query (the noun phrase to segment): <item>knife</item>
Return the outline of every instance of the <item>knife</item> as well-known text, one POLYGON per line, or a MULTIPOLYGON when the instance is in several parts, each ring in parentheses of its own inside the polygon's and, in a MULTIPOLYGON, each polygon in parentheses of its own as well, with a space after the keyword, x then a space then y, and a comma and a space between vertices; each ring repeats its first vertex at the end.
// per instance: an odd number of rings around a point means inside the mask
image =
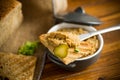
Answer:
POLYGON ((36 66, 34 74, 33 80, 40 80, 44 67, 46 58, 45 48, 41 43, 40 45, 37 49, 35 55, 37 58, 36 66))

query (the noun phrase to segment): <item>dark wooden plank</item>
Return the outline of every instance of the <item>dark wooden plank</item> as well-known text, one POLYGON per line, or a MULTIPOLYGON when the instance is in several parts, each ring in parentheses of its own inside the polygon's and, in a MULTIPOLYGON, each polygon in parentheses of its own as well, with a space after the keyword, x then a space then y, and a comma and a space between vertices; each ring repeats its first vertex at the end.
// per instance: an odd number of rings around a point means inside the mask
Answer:
POLYGON ((60 69, 59 68, 56 70, 57 67, 56 66, 52 66, 56 69, 53 69, 57 71, 54 71, 54 73, 51 71, 50 71, 47 73, 44 74, 49 74, 47 78, 45 75, 43 80, 52 80, 56 79, 67 80, 73 80, 71 79, 78 80, 89 80, 89 79, 93 80, 97 80, 99 78, 104 78, 108 79, 106 78, 111 78, 117 75, 120 75, 120 71, 119 69, 120 63, 119 65, 120 59, 119 61, 120 55, 120 51, 116 50, 112 52, 108 52, 104 55, 101 55, 100 59, 93 65, 89 67, 85 70, 78 72, 67 72, 60 69), (57 74, 53 76, 50 75, 53 74, 57 74), (116 54, 118 55, 113 55, 116 54))

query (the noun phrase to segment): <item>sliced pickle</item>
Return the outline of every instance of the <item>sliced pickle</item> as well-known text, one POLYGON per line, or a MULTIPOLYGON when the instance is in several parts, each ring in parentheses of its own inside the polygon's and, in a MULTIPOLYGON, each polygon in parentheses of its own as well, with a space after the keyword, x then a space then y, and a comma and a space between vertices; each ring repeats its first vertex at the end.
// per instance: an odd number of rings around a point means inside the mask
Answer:
POLYGON ((54 52, 54 55, 60 58, 65 58, 67 56, 68 52, 68 45, 64 44, 61 44, 55 48, 53 52, 54 52))

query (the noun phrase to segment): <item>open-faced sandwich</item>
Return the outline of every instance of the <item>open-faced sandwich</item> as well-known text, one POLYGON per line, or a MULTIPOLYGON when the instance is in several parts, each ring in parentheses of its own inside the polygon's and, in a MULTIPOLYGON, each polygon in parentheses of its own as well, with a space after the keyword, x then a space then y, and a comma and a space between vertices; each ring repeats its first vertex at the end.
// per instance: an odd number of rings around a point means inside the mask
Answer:
POLYGON ((79 37, 77 36, 81 34, 87 33, 87 31, 82 29, 83 28, 65 28, 67 29, 62 29, 57 31, 45 34, 40 35, 40 37, 39 37, 42 44, 48 48, 51 53, 59 58, 63 63, 67 65, 68 64, 74 61, 79 58, 85 57, 95 53, 98 48, 98 42, 99 44, 97 37, 95 36, 88 39, 84 41, 80 41, 79 37))

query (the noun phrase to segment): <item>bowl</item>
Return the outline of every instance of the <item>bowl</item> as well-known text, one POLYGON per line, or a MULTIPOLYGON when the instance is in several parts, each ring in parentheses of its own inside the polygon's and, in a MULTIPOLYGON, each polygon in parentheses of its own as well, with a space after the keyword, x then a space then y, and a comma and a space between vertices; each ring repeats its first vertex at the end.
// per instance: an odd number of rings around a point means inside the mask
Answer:
MULTIPOLYGON (((58 59, 60 58, 58 58, 51 53, 52 52, 47 51, 47 57, 53 62, 62 68, 66 70, 72 71, 76 71, 85 69, 86 68, 97 61, 99 57, 102 50, 103 46, 104 43, 103 38, 101 34, 97 35, 97 37, 99 41, 99 47, 95 53, 91 55, 81 58, 77 59, 73 62, 67 65, 66 65, 60 60, 58 59)), ((95 28, 91 26, 81 25, 69 23, 61 23, 56 25, 55 25, 48 30, 48 33, 56 31, 60 29, 67 28, 82 28, 88 31, 88 32, 95 31, 97 30, 95 28)))

